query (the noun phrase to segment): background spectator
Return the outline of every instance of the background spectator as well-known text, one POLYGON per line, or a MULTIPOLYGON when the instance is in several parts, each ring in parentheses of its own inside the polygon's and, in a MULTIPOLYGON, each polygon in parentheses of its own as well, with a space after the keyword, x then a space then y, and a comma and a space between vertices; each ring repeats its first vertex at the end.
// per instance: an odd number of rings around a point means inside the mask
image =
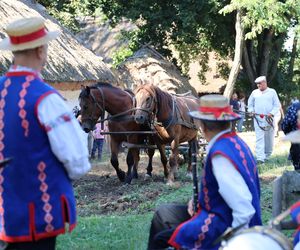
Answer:
POLYGON ((105 132, 107 131, 107 127, 106 124, 97 123, 96 126, 95 131, 94 129, 92 133, 93 135, 94 140, 93 142, 93 146, 91 154, 91 159, 95 159, 95 154, 97 150, 98 152, 98 160, 100 161, 102 157, 102 151, 105 138, 105 135, 104 135, 100 133, 105 132))
POLYGON ((237 125, 237 128, 238 132, 243 132, 243 125, 245 118, 246 111, 245 96, 242 92, 239 97, 239 102, 238 100, 239 108, 239 112, 240 110, 239 114, 241 117, 242 118, 238 121, 237 125))

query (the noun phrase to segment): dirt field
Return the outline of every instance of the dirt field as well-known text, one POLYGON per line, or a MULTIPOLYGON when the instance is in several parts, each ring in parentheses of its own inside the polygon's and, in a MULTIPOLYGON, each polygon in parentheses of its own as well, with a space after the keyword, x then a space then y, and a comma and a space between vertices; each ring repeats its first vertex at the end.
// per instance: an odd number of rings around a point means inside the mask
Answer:
MULTIPOLYGON (((146 206, 140 207, 145 200, 149 202, 156 200, 158 195, 167 192, 170 187, 167 187, 163 175, 163 170, 157 154, 154 158, 153 165, 153 178, 145 180, 144 176, 145 176, 148 159, 147 155, 141 155, 138 173, 139 173, 139 178, 134 180, 131 185, 121 183, 118 179, 113 168, 108 161, 102 162, 92 162, 93 168, 87 175, 74 183, 77 201, 78 203, 78 211, 81 216, 98 215, 104 215, 117 212, 119 214, 125 213, 129 211, 138 210, 148 211, 147 210, 146 206)), ((175 188, 181 186, 189 185, 191 182, 189 178, 184 176, 185 169, 181 169, 183 177, 179 177, 175 188)), ((124 152, 120 156, 119 160, 121 168, 126 171, 127 169, 124 152)))

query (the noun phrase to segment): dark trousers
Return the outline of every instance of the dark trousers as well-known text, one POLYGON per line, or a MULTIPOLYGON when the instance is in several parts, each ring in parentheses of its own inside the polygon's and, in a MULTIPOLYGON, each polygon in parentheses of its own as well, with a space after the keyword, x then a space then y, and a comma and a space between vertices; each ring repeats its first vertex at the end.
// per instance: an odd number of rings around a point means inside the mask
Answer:
POLYGON ((95 156, 96 150, 98 150, 98 159, 101 160, 102 155, 102 151, 104 140, 105 139, 94 139, 93 144, 93 146, 91 154, 91 158, 94 158, 95 156))
POLYGON ((167 243, 175 230, 177 226, 191 218, 187 211, 187 205, 171 204, 167 204, 159 207, 155 212, 151 223, 149 239, 148 240, 148 250, 155 250, 168 248, 170 245, 167 243))
POLYGON ((296 170, 300 170, 300 144, 291 144, 290 151, 290 155, 292 163, 295 169, 296 170))
POLYGON ((49 237, 51 238, 42 239, 37 241, 29 242, 24 242, 10 243, 6 249, 7 250, 55 250, 56 241, 56 237, 49 237))

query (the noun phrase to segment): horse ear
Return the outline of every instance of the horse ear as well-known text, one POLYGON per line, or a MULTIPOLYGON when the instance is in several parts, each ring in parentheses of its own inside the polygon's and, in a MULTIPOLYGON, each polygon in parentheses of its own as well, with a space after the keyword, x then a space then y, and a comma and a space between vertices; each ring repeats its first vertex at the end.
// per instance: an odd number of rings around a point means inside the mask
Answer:
POLYGON ((90 95, 90 87, 88 86, 85 87, 87 95, 90 95))

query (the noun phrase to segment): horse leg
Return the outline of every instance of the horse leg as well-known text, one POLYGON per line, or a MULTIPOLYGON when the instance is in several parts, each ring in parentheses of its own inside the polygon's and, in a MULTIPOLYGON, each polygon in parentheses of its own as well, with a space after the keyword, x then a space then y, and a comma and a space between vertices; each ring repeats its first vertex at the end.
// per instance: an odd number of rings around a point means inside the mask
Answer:
POLYGON ((126 179, 126 183, 130 184, 132 179, 131 174, 132 176, 132 167, 134 163, 134 160, 132 150, 130 149, 127 154, 126 161, 128 167, 126 179), (129 177, 130 175, 130 179, 129 177))
POLYGON ((196 138, 193 139, 188 142, 189 143, 188 158, 189 158, 188 161, 187 173, 186 175, 192 179, 192 149, 191 151, 192 147, 192 143, 197 140, 196 139, 196 138))
POLYGON ((125 180, 125 172, 120 169, 119 166, 118 158, 119 148, 119 143, 115 142, 115 139, 114 141, 112 137, 111 139, 111 145, 110 143, 111 149, 111 160, 110 160, 112 165, 116 171, 118 177, 121 182, 124 182, 125 180))
POLYGON ((154 153, 155 153, 155 149, 148 149, 147 152, 149 159, 149 160, 147 168, 147 172, 145 176, 145 178, 152 177, 152 173, 153 167, 152 165, 154 153))
POLYGON ((138 164, 140 160, 140 150, 138 149, 134 149, 133 154, 134 161, 133 168, 133 172, 132 174, 133 178, 139 179, 138 178, 138 174, 137 170, 138 168, 138 164))
POLYGON ((169 173, 167 165, 168 161, 165 150, 165 145, 159 144, 157 144, 157 146, 159 150, 161 158, 161 161, 163 165, 164 169, 164 174, 165 178, 168 178, 169 173))
POLYGON ((179 144, 178 139, 175 138, 172 142, 171 144, 171 148, 172 152, 169 160, 170 166, 170 171, 168 176, 168 180, 167 184, 170 185, 172 185, 173 184, 175 179, 175 175, 177 171, 177 162, 178 152, 179 154, 178 149, 179 144))
POLYGON ((137 170, 137 166, 140 158, 139 155, 139 149, 137 149, 133 148, 129 150, 126 161, 127 161, 128 169, 127 175, 126 178, 126 183, 130 184, 133 178, 138 178, 137 170))

